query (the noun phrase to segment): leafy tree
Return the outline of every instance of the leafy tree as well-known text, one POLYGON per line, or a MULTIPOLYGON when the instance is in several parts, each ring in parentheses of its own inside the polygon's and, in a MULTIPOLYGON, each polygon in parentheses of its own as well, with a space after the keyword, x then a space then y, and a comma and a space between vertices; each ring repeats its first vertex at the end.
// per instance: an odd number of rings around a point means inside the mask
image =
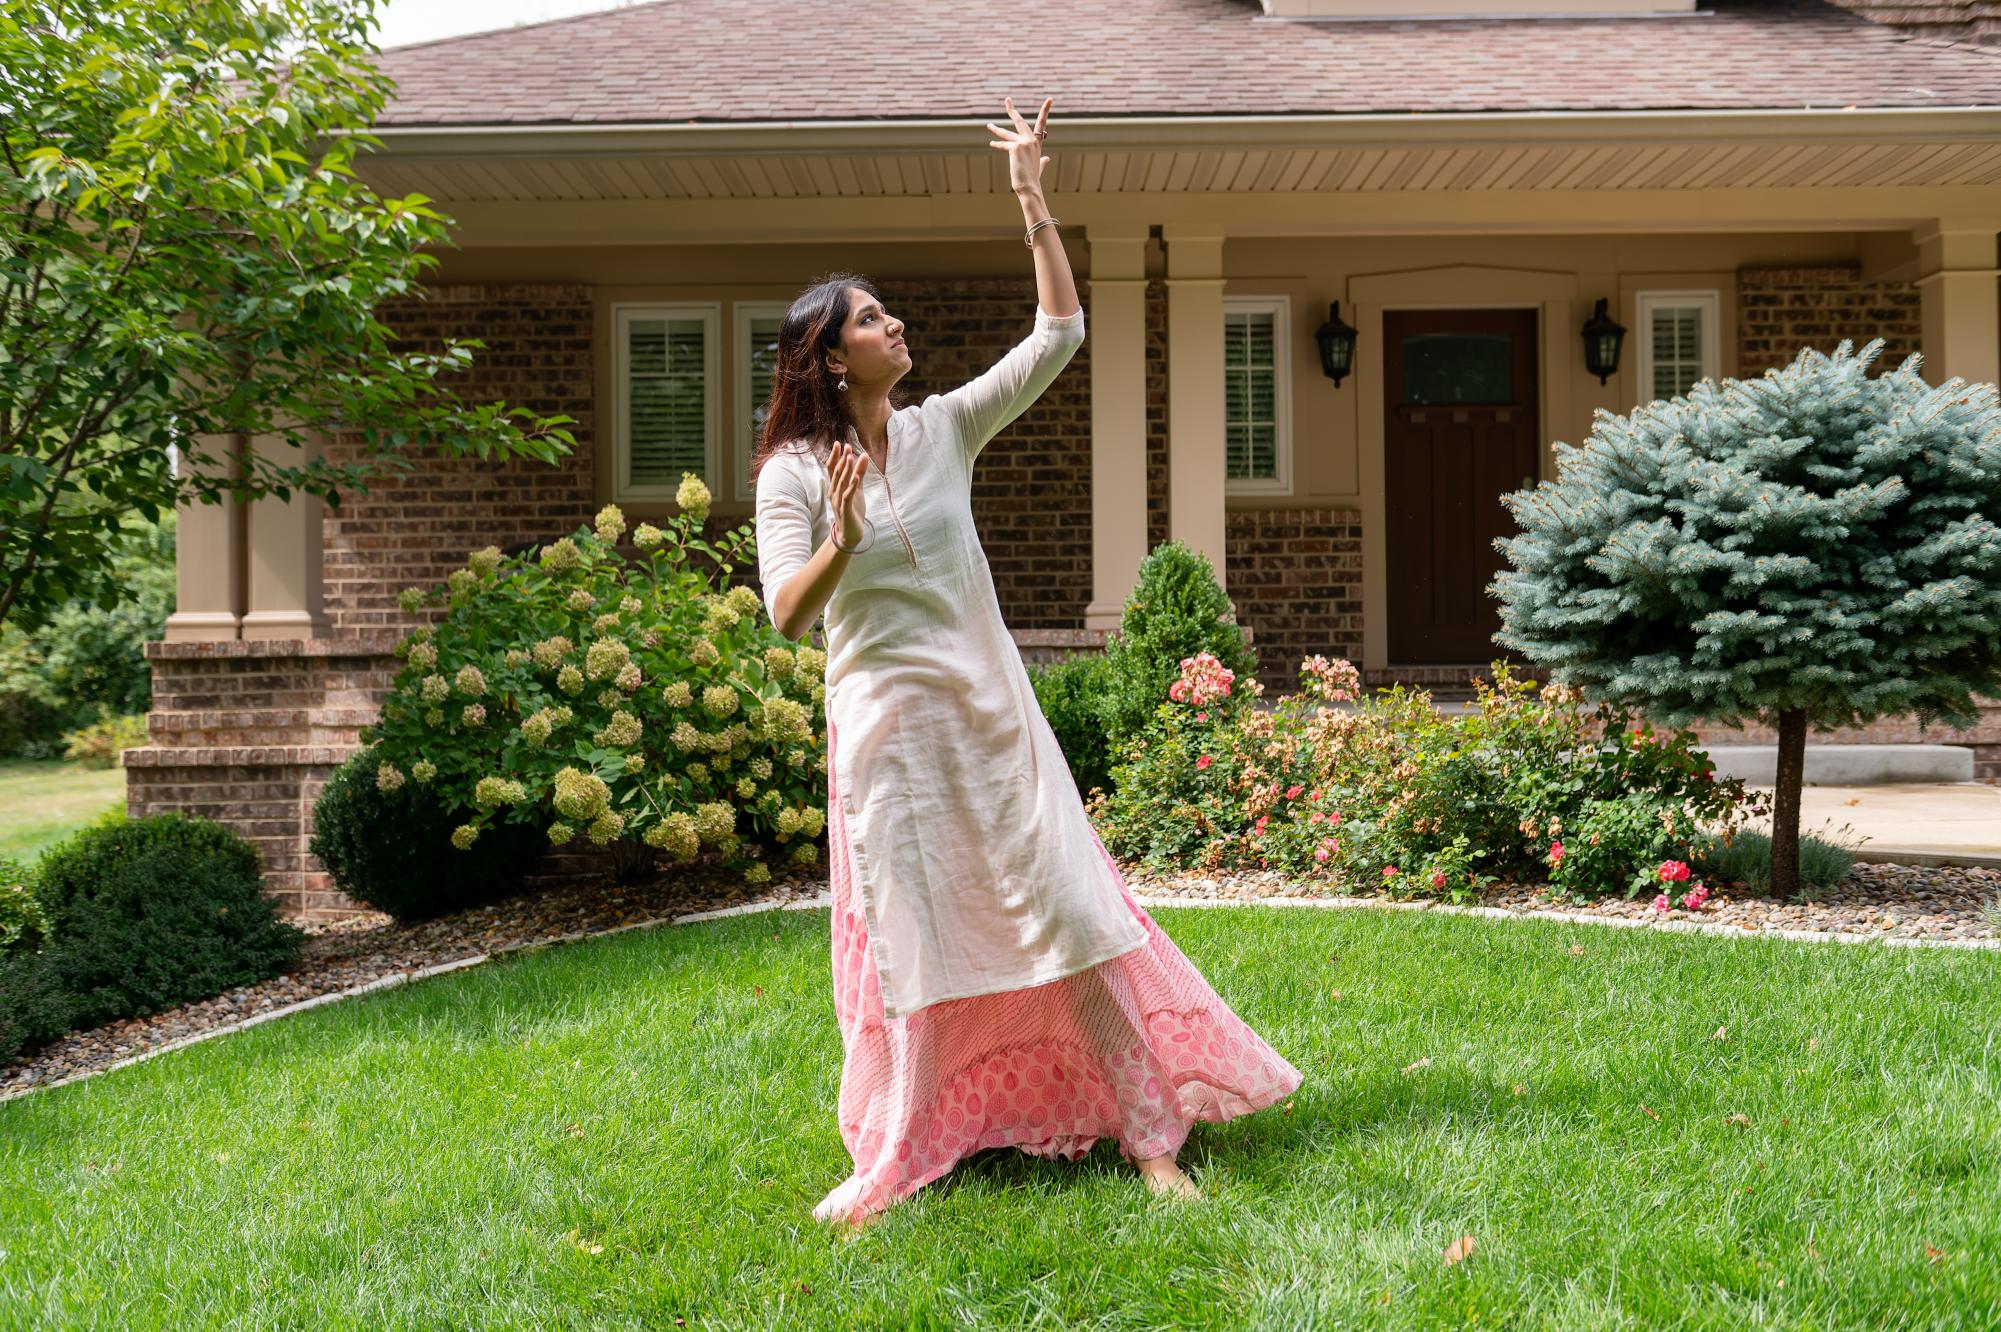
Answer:
POLYGON ((373 313, 382 300, 414 294, 449 226, 421 195, 381 198, 352 169, 393 86, 373 65, 371 0, 0 0, 0 620, 36 624, 79 594, 115 600, 116 530, 134 512, 154 521, 177 502, 318 494, 334 504, 422 443, 450 454, 553 459, 573 446, 568 417, 462 402, 445 379, 469 366, 477 340, 450 340, 435 350, 391 352, 392 333, 373 313), (275 456, 230 457, 216 439, 236 434, 283 438, 275 456), (306 456, 300 445, 336 431, 358 445, 341 459, 306 456))
POLYGON ((1502 641, 1592 695, 1678 725, 1702 717, 1733 725, 1754 719, 1775 727, 1779 738, 1772 841, 1774 891, 1797 892, 1799 802, 1807 727, 1826 729, 1909 713, 1966 727, 1977 719, 1976 694, 2001 694, 2001 414, 1995 386, 1954 380, 1935 388, 1919 377, 1917 356, 1872 379, 1880 339, 1856 354, 1845 341, 1831 357, 1813 350, 1757 380, 1702 381, 1683 397, 1641 406, 1625 417, 1601 412, 1582 449, 1557 444, 1558 478, 1505 498, 1522 532, 1496 541, 1510 563, 1489 590, 1501 599, 1502 641))

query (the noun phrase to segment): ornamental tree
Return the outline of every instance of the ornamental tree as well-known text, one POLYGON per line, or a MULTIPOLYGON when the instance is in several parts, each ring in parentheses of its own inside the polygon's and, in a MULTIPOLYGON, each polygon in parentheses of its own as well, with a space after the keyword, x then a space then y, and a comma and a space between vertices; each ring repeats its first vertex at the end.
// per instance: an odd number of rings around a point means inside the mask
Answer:
POLYGON ((1593 696, 1679 726, 1695 719, 1773 725, 1779 737, 1772 838, 1774 890, 1797 891, 1799 803, 1806 733, 1905 713, 1966 727, 1976 720, 1976 695, 2001 693, 2001 417, 1995 386, 1954 380, 1934 388, 1918 375, 1919 357, 1871 378, 1881 340, 1855 353, 1846 341, 1830 356, 1808 348, 1789 366, 1754 380, 1703 381, 1683 396, 1642 406, 1624 417, 1601 411, 1582 449, 1556 444, 1558 479, 1503 497, 1522 530, 1496 542, 1510 564, 1488 589, 1501 600, 1501 641, 1593 696))
POLYGON ((383 299, 413 295, 449 225, 420 195, 382 198, 357 178, 352 165, 393 85, 372 65, 372 0, 0 0, 0 619, 31 625, 79 594, 115 599, 119 524, 134 512, 152 520, 177 503, 310 492, 335 503, 420 443, 453 455, 557 457, 571 448, 570 418, 461 402, 444 379, 468 366, 478 341, 454 340, 424 351, 392 351, 392 333, 373 313, 383 299), (357 445, 343 462, 300 452, 308 437, 338 432, 357 445), (233 435, 280 437, 288 447, 238 459, 216 441, 233 435))

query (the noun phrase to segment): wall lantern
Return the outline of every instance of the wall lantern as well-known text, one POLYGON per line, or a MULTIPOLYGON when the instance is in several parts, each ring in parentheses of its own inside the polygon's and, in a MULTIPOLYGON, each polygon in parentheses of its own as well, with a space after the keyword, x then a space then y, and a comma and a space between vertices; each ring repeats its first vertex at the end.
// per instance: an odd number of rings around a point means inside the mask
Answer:
POLYGON ((1599 298, 1593 316, 1583 325, 1582 334, 1585 345, 1585 361, 1588 372, 1599 377, 1601 385, 1606 383, 1611 375, 1617 372, 1623 340, 1627 330, 1608 316, 1608 298, 1599 298))
POLYGON ((1329 320, 1319 327, 1314 336, 1318 345, 1323 372, 1337 386, 1352 369, 1358 330, 1341 320, 1339 313, 1339 301, 1330 304, 1329 320))

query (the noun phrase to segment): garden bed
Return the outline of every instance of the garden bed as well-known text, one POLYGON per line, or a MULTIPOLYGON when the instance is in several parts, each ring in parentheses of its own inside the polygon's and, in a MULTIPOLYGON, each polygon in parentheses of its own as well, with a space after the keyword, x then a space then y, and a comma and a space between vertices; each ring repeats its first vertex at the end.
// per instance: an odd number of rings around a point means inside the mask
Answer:
MULTIPOLYGON (((80 1031, 0 1070, 0 1099, 105 1069, 155 1050, 295 1004, 444 964, 546 942, 578 938, 738 905, 824 904, 828 890, 824 874, 781 875, 760 890, 747 890, 727 871, 696 869, 647 886, 581 882, 402 927, 377 912, 310 929, 299 966, 285 975, 161 1013, 80 1031)), ((1553 912, 1584 920, 1705 923, 1765 934, 1803 932, 1831 937, 1895 939, 1922 943, 1981 942, 2001 947, 1983 906, 2001 892, 2001 872, 1979 868, 1934 868, 1858 863, 1839 886, 1797 903, 1724 889, 1699 911, 1654 912, 1645 900, 1562 901, 1540 885, 1499 885, 1482 895, 1480 906, 1527 914, 1553 912)), ((1345 900, 1363 905, 1389 905, 1397 900, 1378 893, 1352 899, 1324 884, 1306 884, 1269 870, 1193 871, 1161 876, 1126 864, 1121 871, 1135 895, 1149 902, 1345 900)), ((1428 898, 1399 903, 1414 908, 1432 906, 1428 898)))

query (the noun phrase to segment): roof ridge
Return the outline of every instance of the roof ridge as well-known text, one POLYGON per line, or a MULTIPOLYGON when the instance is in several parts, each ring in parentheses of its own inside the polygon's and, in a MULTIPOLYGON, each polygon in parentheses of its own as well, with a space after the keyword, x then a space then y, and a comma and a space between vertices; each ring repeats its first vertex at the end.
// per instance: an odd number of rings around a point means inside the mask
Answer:
POLYGON ((530 30, 599 19, 611 14, 648 9, 678 2, 678 0, 639 0, 638 3, 607 3, 604 7, 556 17, 512 24, 508 26, 454 34, 378 49, 381 53, 418 51, 444 45, 467 44, 490 38, 505 36, 530 30))

